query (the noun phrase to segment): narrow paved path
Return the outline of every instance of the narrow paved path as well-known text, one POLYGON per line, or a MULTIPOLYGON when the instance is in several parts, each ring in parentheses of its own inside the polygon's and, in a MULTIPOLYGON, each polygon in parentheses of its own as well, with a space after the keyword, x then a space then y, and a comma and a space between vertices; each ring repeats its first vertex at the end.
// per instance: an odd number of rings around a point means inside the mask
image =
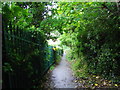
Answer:
POLYGON ((51 79, 54 84, 54 88, 75 88, 76 84, 76 83, 73 82, 74 78, 72 74, 72 70, 70 69, 70 65, 66 59, 66 54, 64 54, 60 63, 56 68, 55 66, 55 68, 52 72, 51 79))

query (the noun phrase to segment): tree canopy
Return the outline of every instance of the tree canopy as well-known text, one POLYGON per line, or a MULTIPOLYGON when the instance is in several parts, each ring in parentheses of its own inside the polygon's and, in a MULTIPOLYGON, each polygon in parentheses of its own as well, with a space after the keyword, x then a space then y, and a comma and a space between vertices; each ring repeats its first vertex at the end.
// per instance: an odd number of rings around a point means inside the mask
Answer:
POLYGON ((46 41, 51 39, 55 42, 58 38, 61 42, 61 46, 69 47, 69 49, 68 56, 70 60, 75 60, 76 62, 74 65, 74 67, 78 76, 79 76, 79 74, 78 70, 82 68, 84 68, 85 73, 101 75, 105 77, 110 79, 114 79, 118 81, 118 77, 120 76, 120 69, 119 71, 120 65, 120 37, 119 39, 120 28, 119 24, 120 18, 120 3, 118 2, 58 2, 54 3, 42 2, 3 2, 2 5, 3 5, 2 9, 3 19, 3 28, 10 28, 11 23, 12 27, 21 29, 27 32, 28 31, 34 33, 30 36, 35 38, 32 40, 42 45, 43 45, 48 42, 46 41), (37 38, 37 36, 39 36, 42 38, 37 38))
POLYGON ((77 64, 78 63, 82 65, 84 64, 80 62, 85 62, 86 65, 87 63, 86 72, 87 72, 95 74, 104 75, 102 76, 109 77, 109 76, 113 77, 117 75, 120 75, 119 68, 120 63, 119 60, 119 54, 120 42, 119 35, 120 31, 119 22, 119 3, 117 2, 112 2, 114 3, 109 2, 105 3, 106 2, 97 3, 99 2, 85 2, 87 3, 79 2, 75 2, 69 3, 63 2, 61 3, 57 3, 58 6, 56 14, 54 15, 53 16, 51 20, 55 21, 50 23, 53 24, 49 26, 51 27, 51 26, 57 30, 61 33, 60 40, 61 40, 61 44, 64 45, 68 46, 71 50, 72 55, 71 53, 69 56, 71 59, 75 59, 75 60, 79 59, 83 59, 82 61, 78 60, 77 64), (57 23, 58 21, 59 23, 59 24, 57 23))

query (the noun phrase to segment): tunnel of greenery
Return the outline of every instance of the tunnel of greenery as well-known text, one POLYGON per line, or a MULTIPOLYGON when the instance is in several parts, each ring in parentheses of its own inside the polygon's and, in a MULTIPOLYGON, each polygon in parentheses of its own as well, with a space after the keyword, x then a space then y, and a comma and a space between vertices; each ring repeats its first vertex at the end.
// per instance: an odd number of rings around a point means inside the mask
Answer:
POLYGON ((61 26, 58 31, 61 32, 60 40, 61 40, 62 45, 65 45, 69 47, 70 49, 68 56, 68 58, 75 61, 73 68, 75 71, 77 76, 84 76, 86 73, 98 75, 102 76, 108 79, 111 79, 116 82, 119 82, 120 76, 120 69, 119 71, 120 65, 120 59, 119 61, 120 53, 119 51, 120 47, 120 40, 119 36, 120 30, 119 24, 120 16, 119 18, 120 12, 119 14, 120 10, 119 1, 118 3, 112 2, 113 3, 108 2, 108 3, 89 2, 83 3, 79 2, 75 2, 71 3, 62 3, 58 4, 57 15, 58 15, 56 19, 60 21, 59 25, 56 27, 61 26))
MULTIPOLYGON (((118 2, 63 2, 58 2, 56 3, 50 2, 7 2, 7 3, 3 2, 2 5, 3 26, 3 30, 8 29, 14 28, 14 30, 20 30, 26 33, 22 36, 26 35, 27 40, 29 40, 29 37, 27 39, 27 34, 31 37, 32 41, 32 42, 40 44, 41 51, 34 51, 37 49, 29 49, 32 48, 28 46, 29 51, 28 49, 27 53, 31 51, 31 55, 30 53, 26 54, 26 56, 34 55, 37 54, 42 56, 36 58, 41 58, 41 60, 45 60, 43 56, 44 56, 45 52, 42 48, 49 44, 47 42, 48 40, 52 40, 55 42, 60 40, 60 44, 57 46, 64 49, 68 48, 70 48, 66 50, 68 60, 75 61, 73 65, 73 71, 74 69, 76 75, 80 77, 89 74, 99 75, 104 77, 108 79, 113 79, 113 81, 118 82, 120 81, 120 69, 119 71, 120 65, 120 37, 119 39, 120 29, 119 23, 120 17, 120 3, 118 2), (31 34, 29 35, 29 33, 33 33, 31 34)), ((32 70, 33 69, 29 68, 30 64, 24 64, 29 66, 24 66, 24 70, 26 68, 29 72, 30 75, 32 75, 31 71, 28 70, 32 70)), ((23 64, 24 60, 22 61, 16 60, 11 63, 16 63, 16 67, 21 63, 23 64)), ((11 67, 9 64, 3 66, 5 69, 11 67)), ((21 57, 17 57, 13 59, 20 58, 21 57)), ((5 39, 5 36, 3 36, 3 39, 5 39)), ((34 44, 33 47, 37 47, 34 44)), ((9 54, 11 54, 10 51, 9 54)), ((3 44, 5 43, 4 41, 3 44)), ((6 61, 6 56, 5 59, 6 61)), ((26 58, 27 59, 30 57, 26 58)))
MULTIPOLYGON (((120 34, 119 19, 120 19, 119 14, 119 9, 118 3, 95 3, 91 2, 87 3, 79 3, 73 2, 75 3, 61 3, 60 2, 59 7, 57 10, 59 18, 58 20, 61 21, 58 26, 61 26, 59 30, 61 32, 61 36, 60 39, 63 45, 70 47, 71 51, 69 55, 70 60, 71 59, 75 59, 76 61, 76 65, 73 66, 77 69, 84 68, 85 70, 85 72, 89 73, 96 74, 104 76, 108 78, 115 78, 115 77, 120 75, 120 69, 119 71, 120 66, 120 62, 119 59, 120 55, 119 53, 120 45, 119 32, 120 34)), ((77 72, 78 74, 80 73, 78 72, 77 72)))

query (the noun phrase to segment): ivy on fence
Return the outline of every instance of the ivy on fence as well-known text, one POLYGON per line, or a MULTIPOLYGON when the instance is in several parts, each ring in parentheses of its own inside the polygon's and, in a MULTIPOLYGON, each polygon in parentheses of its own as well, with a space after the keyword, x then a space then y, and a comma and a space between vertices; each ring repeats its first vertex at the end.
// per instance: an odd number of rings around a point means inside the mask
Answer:
POLYGON ((43 42, 44 38, 39 35, 41 35, 40 32, 36 32, 32 33, 32 32, 20 29, 18 28, 19 27, 15 28, 11 26, 13 25, 9 24, 8 27, 3 27, 4 31, 3 29, 3 71, 4 69, 3 74, 4 74, 3 79, 3 87, 17 88, 24 87, 29 87, 30 85, 34 85, 38 84, 35 82, 39 82, 39 81, 43 76, 45 73, 49 68, 55 61, 55 51, 52 46, 48 46, 47 43, 43 42), (5 86, 8 85, 10 86, 5 86), (35 33, 35 37, 34 35, 35 33), (9 79, 9 83, 8 81, 9 79))

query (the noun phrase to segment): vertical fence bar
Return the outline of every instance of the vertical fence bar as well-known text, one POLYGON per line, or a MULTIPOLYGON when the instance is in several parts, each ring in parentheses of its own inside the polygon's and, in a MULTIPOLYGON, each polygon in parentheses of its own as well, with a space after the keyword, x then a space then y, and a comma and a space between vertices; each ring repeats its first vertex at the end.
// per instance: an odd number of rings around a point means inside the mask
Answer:
MULTIPOLYGON (((34 72, 33 76, 30 77, 34 78, 38 75, 40 71, 40 76, 42 76, 49 68, 54 62, 54 53, 52 48, 53 48, 52 46, 44 45, 43 44, 41 40, 40 42, 41 38, 41 35, 38 35, 41 33, 35 32, 33 33, 29 31, 30 32, 26 31, 25 31, 21 29, 16 26, 13 27, 12 23, 10 21, 9 27, 4 28, 4 32, 5 32, 7 36, 4 35, 4 42, 5 42, 4 44, 6 48, 6 50, 5 50, 8 55, 9 52, 13 53, 13 52, 20 56, 22 56, 24 58, 27 56, 31 55, 31 53, 33 54, 33 52, 38 50, 40 52, 41 56, 39 56, 40 58, 37 58, 36 62, 35 60, 31 61, 29 60, 27 63, 31 62, 33 66, 32 67, 35 72, 34 72), (32 38, 32 35, 35 33, 36 36, 32 38), (45 50, 49 51, 50 52, 45 52, 45 50), (10 48, 10 52, 9 50, 10 48), (35 66, 34 64, 35 62, 35 66)), ((26 78, 25 74, 26 75, 27 75, 26 72, 22 72, 24 71, 19 69, 23 69, 23 68, 19 66, 18 68, 17 66, 17 69, 15 73, 15 75, 11 74, 7 75, 9 76, 10 88, 24 87, 27 86, 23 84, 25 83, 26 82, 28 81, 25 81, 22 80, 27 79, 26 78), (21 82, 24 81, 22 82, 24 82, 24 83, 23 83, 21 82)), ((39 57, 34 55, 32 55, 36 58, 37 57, 39 57)))

